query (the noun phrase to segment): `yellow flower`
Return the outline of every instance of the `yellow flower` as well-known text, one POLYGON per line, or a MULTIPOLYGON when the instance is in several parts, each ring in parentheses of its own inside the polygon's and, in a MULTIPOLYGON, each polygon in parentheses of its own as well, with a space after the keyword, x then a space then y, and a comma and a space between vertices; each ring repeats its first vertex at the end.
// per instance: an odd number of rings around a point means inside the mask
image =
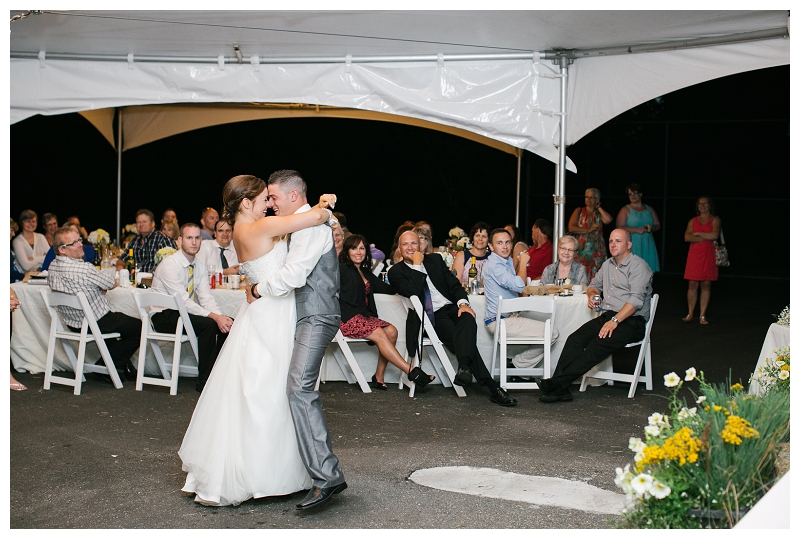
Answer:
POLYGON ((718 412, 719 411, 723 410, 723 407, 718 405, 713 405, 713 410, 718 412))
POLYGON ((743 438, 759 437, 759 433, 749 425, 752 425, 745 419, 731 414, 726 420, 726 426, 720 434, 724 441, 733 445, 737 445, 741 444, 743 438))
POLYGON ((744 389, 742 385, 741 384, 737 382, 738 383, 733 384, 731 387, 732 390, 740 390, 744 389))
POLYGON ((643 457, 636 465, 637 469, 641 471, 647 464, 667 460, 677 461, 681 467, 687 462, 692 463, 696 462, 698 458, 698 452, 701 447, 701 441, 693 437, 693 433, 689 427, 683 427, 672 436, 665 441, 662 447, 652 446, 645 447, 643 451, 643 457))

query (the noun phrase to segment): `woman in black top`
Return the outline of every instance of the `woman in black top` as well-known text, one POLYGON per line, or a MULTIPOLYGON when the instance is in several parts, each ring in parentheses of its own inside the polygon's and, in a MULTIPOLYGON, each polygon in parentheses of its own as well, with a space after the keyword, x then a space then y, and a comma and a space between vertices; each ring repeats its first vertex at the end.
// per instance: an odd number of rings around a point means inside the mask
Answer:
POLYGON ((363 338, 375 343, 379 350, 378 364, 372 379, 373 388, 384 390, 388 388, 383 381, 387 363, 391 362, 407 375, 410 380, 422 386, 426 385, 435 378, 426 374, 418 367, 413 369, 396 350, 397 330, 394 326, 378 317, 373 293, 396 294, 390 285, 379 280, 370 270, 372 263, 370 251, 366 239, 358 234, 353 234, 345 240, 339 259, 340 265, 340 291, 339 296, 341 315, 340 329, 345 337, 354 338, 363 338))

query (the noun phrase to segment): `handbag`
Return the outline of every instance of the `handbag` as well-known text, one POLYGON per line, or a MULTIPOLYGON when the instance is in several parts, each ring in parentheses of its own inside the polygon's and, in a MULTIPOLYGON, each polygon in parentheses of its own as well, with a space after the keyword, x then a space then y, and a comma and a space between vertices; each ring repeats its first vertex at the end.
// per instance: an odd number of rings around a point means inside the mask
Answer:
POLYGON ((729 267, 730 265, 728 254, 722 230, 720 230, 719 242, 715 241, 714 243, 715 249, 716 265, 719 267, 729 267))

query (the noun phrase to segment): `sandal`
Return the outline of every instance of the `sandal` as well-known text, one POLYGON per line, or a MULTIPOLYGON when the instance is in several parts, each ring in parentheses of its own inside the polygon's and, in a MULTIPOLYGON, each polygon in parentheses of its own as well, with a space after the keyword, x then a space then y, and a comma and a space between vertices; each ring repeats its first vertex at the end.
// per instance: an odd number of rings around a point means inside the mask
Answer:
POLYGON ((684 322, 690 322, 693 320, 693 316, 691 315, 687 315, 687 316, 681 319, 684 322))
POLYGON ((424 386, 428 384, 435 379, 435 376, 431 376, 427 374, 418 367, 416 367, 407 374, 409 380, 420 386, 424 386))
POLYGON ((699 319, 700 324, 703 325, 707 325, 710 323, 706 320, 708 319, 704 316, 700 316, 699 319))
POLYGON ((26 386, 21 383, 17 382, 15 383, 11 383, 10 386, 10 390, 15 391, 23 391, 28 389, 26 386))
POLYGON ((371 382, 374 388, 376 389, 383 390, 387 390, 388 386, 383 382, 378 382, 376 378, 376 375, 373 375, 371 382))

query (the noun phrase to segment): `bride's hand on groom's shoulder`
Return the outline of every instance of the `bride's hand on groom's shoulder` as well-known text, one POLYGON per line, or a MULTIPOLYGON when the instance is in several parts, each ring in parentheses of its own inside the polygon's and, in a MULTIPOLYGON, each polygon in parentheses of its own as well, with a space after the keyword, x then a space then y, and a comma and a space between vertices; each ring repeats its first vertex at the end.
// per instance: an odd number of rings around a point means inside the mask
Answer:
POLYGON ((334 208, 337 201, 337 198, 335 194, 323 194, 320 198, 319 203, 320 208, 334 208))

